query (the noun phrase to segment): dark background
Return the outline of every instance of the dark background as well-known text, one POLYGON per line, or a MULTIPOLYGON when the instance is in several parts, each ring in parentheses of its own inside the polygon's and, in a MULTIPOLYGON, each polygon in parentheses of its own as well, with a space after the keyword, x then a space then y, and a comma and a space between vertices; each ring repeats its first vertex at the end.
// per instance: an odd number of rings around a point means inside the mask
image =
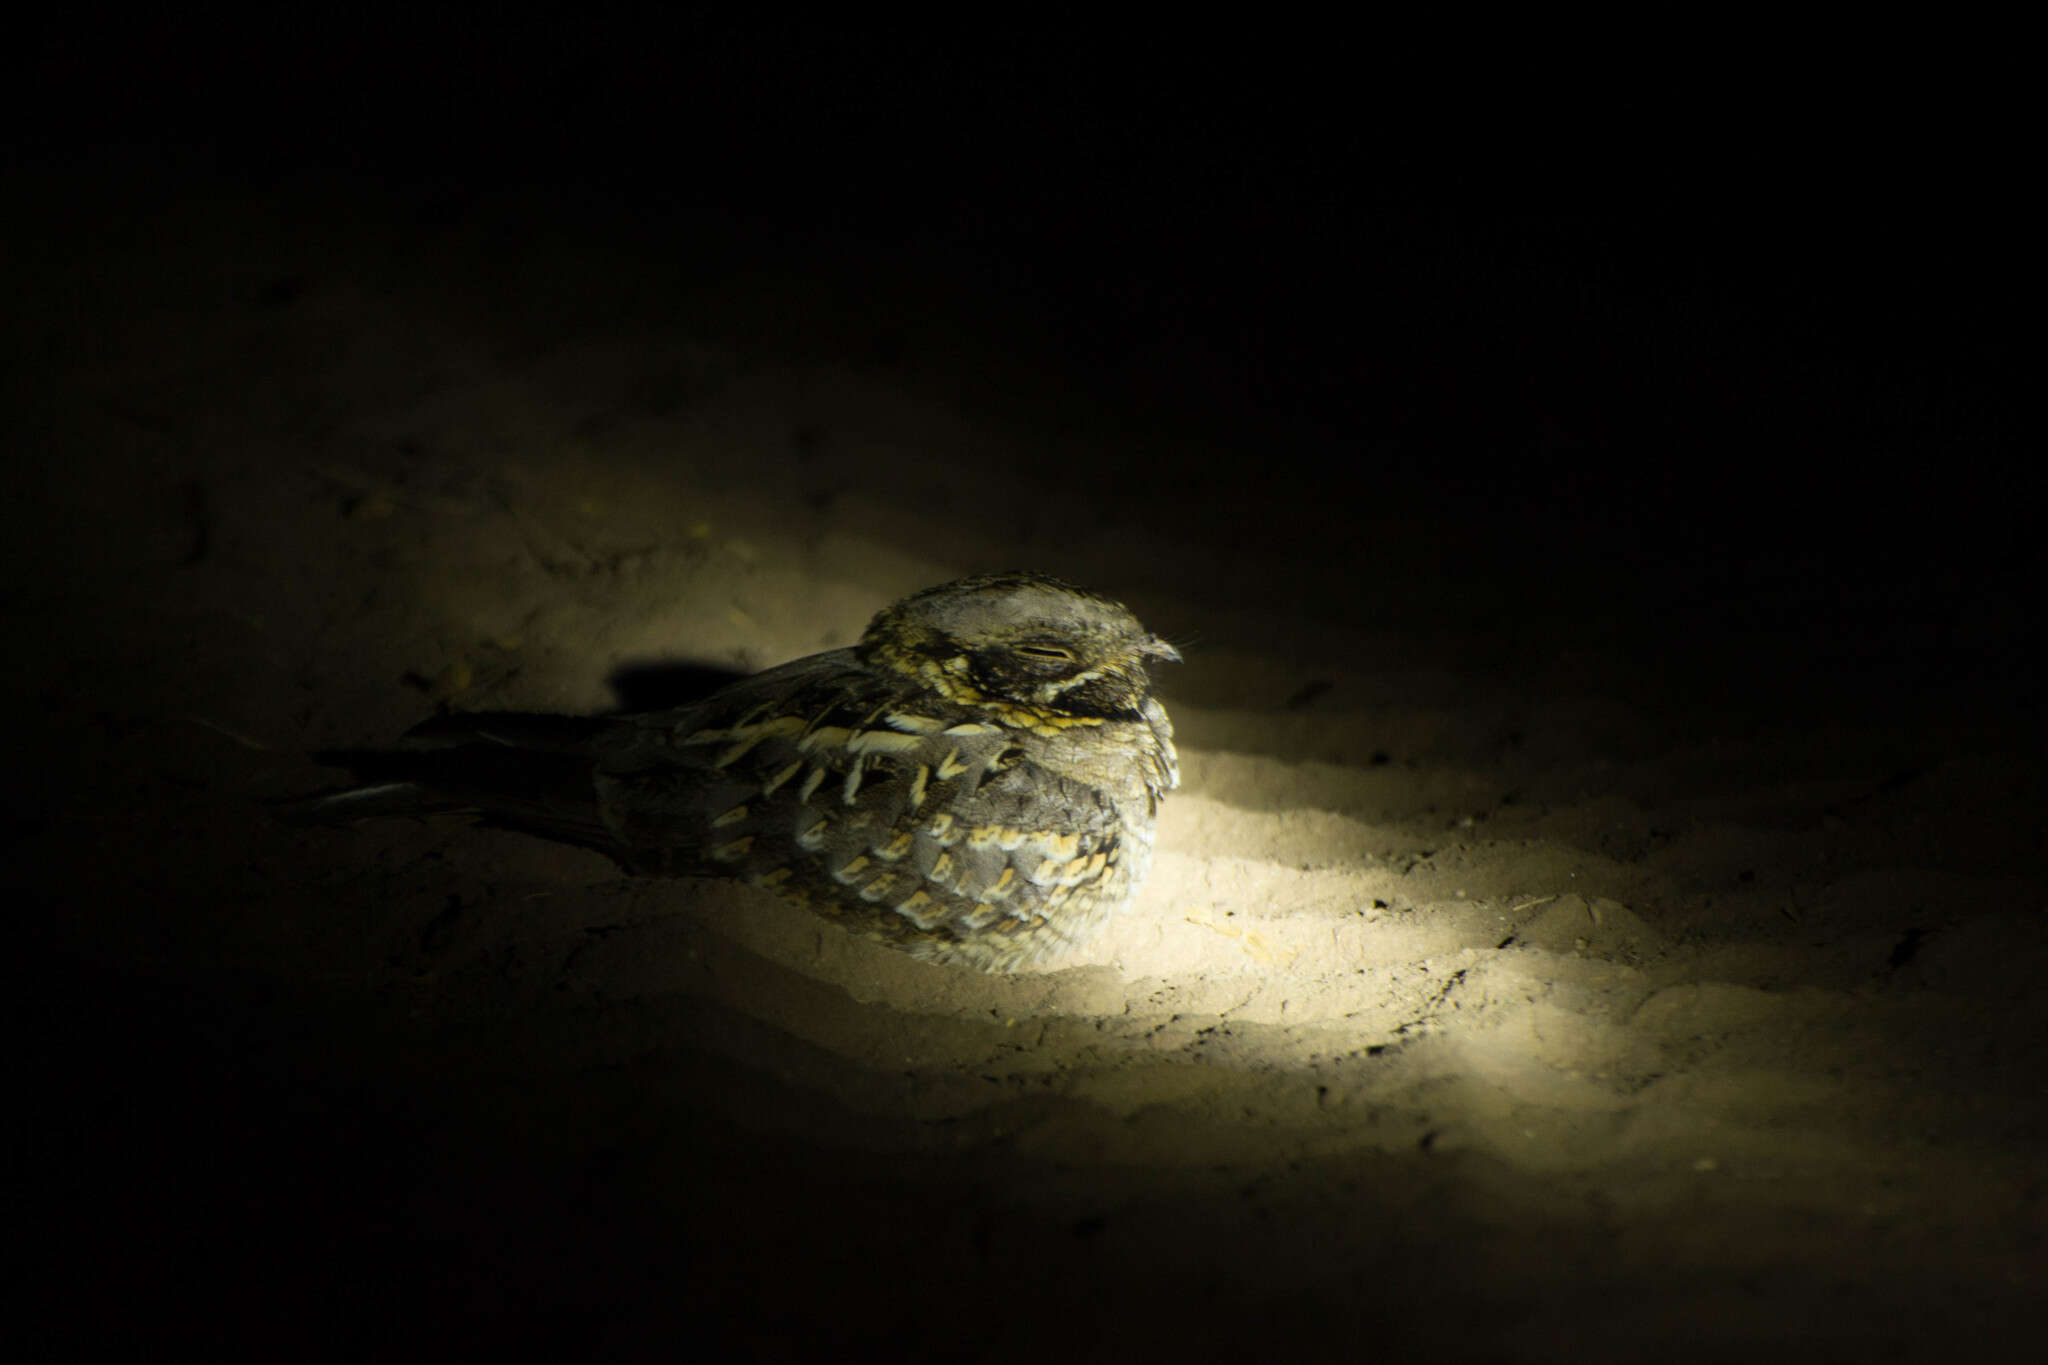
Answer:
POLYGON ((660 23, 412 20, 390 27, 296 18, 272 26, 192 22, 50 32, 23 47, 33 69, 14 139, 27 161, 63 164, 108 147, 191 157, 230 179, 263 186, 317 168, 351 171, 416 195, 421 215, 458 216, 485 191, 516 185, 569 206, 615 210, 651 236, 725 230, 761 254, 902 262, 977 310, 1000 298, 1028 327, 1019 349, 1117 403, 1167 406, 1194 422, 1295 420, 1440 472, 1449 453, 1484 454, 1490 476, 1529 470, 1517 496, 1542 495, 1563 474, 1581 499, 1601 497, 1595 454, 1625 472, 1615 505, 1647 497, 1675 519, 1680 496, 1814 514, 1822 528, 1932 500, 1945 511, 1970 501, 1972 468, 1881 470, 1899 456, 1982 454, 2008 438, 2025 231, 2015 103, 1989 76, 1974 89, 1937 78, 1665 88, 1652 76, 1600 86, 1398 81, 1399 59, 1299 36, 1241 52, 1019 35, 999 44, 900 32, 779 31, 688 15, 660 23), (1749 461, 1769 451, 1779 477, 1755 483, 1749 461))
MULTIPOLYGON (((809 285, 775 339, 788 353, 874 355, 935 374, 1016 422, 1104 421, 1131 432, 1126 462, 1043 472, 1055 498, 1089 497, 1149 533, 1243 557, 1245 597, 1344 582, 1382 535, 1435 548, 1414 571, 1465 575, 1480 614, 1574 592, 1635 623, 1682 614, 1686 632, 1637 631, 1645 669, 1683 678, 1700 706, 1911 706, 1962 677, 2000 682, 2022 735, 2038 729, 2036 482, 2016 446, 2028 180, 2015 98, 1984 82, 1788 80, 1766 95, 1731 82, 1672 92, 1653 76, 1593 90, 1570 80, 1415 79, 1403 55, 1307 32, 1257 51, 1046 35, 772 32, 689 16, 651 27, 591 18, 339 25, 285 11, 268 23, 45 26, 18 46, 7 215, 17 357, 36 346, 43 224, 79 211, 36 194, 58 171, 118 202, 125 176, 258 189, 321 169, 351 173, 424 223, 528 209, 494 229, 556 242, 564 259, 670 260, 652 296, 758 270, 809 285), (1513 550, 1534 528, 1552 551, 1540 586, 1516 583, 1513 550), (1994 595, 2025 604, 1985 625, 1975 606, 1994 595)), ((660 1282, 664 1259, 598 1169, 512 1213, 499 1196, 545 1162, 546 1134, 492 1142, 487 1103, 467 1131, 423 1133, 344 1061, 309 1076, 306 1057, 354 1055, 347 1021, 299 1017, 300 1036, 276 1038, 263 985, 226 974, 194 995, 34 956, 15 966, 34 1111, 63 1114, 14 1167, 25 1185, 74 1196, 27 1252, 101 1278, 53 1344, 112 1321, 130 1342, 187 1327, 232 1349, 235 1330, 179 1317, 221 1280, 245 1280, 260 1317, 302 1321, 344 1356, 586 1346, 587 1318, 506 1308, 465 1318, 426 1294, 443 1249, 407 1230, 396 1189, 419 1162, 469 1181, 522 1281, 559 1256, 578 1286, 607 1277, 688 1303, 725 1293, 660 1282), (147 1239, 195 1222, 219 1228, 206 1253, 163 1267, 147 1239), (356 1275, 387 1316, 375 1327, 342 1317, 334 1277, 356 1275), (333 1173, 279 1196, 270 1168, 333 1173)), ((782 1153, 708 1132, 677 1160, 740 1173, 732 1187, 784 1192, 761 1216, 947 1221, 952 1195, 906 1178, 855 1191, 801 1148, 782 1153)), ((806 1350, 832 1338, 794 1282, 760 1340, 806 1350)), ((40 830, 50 784, 16 770, 15 828, 40 830)))

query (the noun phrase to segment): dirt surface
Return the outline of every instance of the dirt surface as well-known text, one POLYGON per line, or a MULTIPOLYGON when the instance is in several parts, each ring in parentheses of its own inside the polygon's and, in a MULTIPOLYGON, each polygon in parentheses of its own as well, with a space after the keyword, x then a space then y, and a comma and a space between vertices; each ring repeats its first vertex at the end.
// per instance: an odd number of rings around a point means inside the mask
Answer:
POLYGON ((648 233, 597 208, 498 194, 438 205, 330 176, 214 180, 184 171, 47 177, 17 262, 8 384, 16 746, 10 837, 31 1237, 38 1360, 176 1342, 273 1358, 718 1353, 740 1358, 1243 1360, 1310 1346, 1378 1360, 1915 1359, 2013 1347, 2045 1326, 2048 972, 2034 587, 1960 510, 1997 497, 1953 483, 1928 539, 1867 518, 1844 539, 1737 479, 1694 516, 1666 489, 1638 525, 1563 446, 1485 464, 1315 443, 1295 428, 1171 426, 1138 401, 1075 397, 1029 346, 1030 310, 984 313, 888 253, 816 261, 648 233), (594 854, 455 822, 302 831, 268 819, 263 803, 332 784, 312 751, 384 743, 438 708, 596 711, 673 699, 692 669, 750 670, 850 641, 881 604, 954 575, 1020 565, 1116 595, 1187 654, 1161 685, 1182 740, 1184 787, 1163 809, 1158 865, 1137 906, 1078 961, 1007 979, 908 961, 767 896, 714 883, 634 881, 594 854))

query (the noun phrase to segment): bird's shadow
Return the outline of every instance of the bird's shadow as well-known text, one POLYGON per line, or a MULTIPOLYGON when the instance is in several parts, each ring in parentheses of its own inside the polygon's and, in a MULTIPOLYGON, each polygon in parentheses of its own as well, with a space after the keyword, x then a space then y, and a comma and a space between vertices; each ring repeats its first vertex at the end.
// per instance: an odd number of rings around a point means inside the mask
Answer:
POLYGON ((625 664, 606 678, 616 700, 616 710, 621 713, 656 711, 687 705, 705 698, 748 675, 735 670, 704 664, 670 661, 625 664))
MULTIPOLYGON (((747 675, 730 669, 688 662, 662 661, 622 665, 606 679, 616 702, 610 710, 594 716, 502 711, 446 712, 423 719, 394 744, 376 748, 335 748, 315 751, 310 757, 322 765, 347 769, 357 782, 424 782, 467 789, 501 787, 511 791, 538 783, 543 776, 579 788, 588 781, 588 761, 581 748, 612 717, 680 708, 702 700, 747 675)), ((324 823, 338 814, 346 818, 383 812, 353 804, 337 810, 329 798, 350 794, 347 790, 277 803, 279 813, 290 819, 324 823)))

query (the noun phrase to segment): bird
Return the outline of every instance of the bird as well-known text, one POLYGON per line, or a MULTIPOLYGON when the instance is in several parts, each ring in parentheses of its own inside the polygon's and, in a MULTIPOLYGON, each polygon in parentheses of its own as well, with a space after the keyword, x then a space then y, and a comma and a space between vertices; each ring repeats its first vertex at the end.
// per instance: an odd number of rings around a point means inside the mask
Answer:
POLYGON ((860 936, 927 960, 996 973, 1033 970, 1079 949, 1134 900, 1150 868, 1161 800, 1180 783, 1171 719, 1152 689, 1151 666, 1182 658, 1120 603, 1041 572, 1009 571, 962 578, 914 593, 876 613, 856 645, 807 656, 741 679, 696 702, 663 710, 586 717, 485 712, 439 716, 409 731, 394 750, 346 757, 361 785, 287 803, 287 819, 324 823, 461 812, 510 828, 599 849, 635 875, 728 878, 788 895, 860 936))

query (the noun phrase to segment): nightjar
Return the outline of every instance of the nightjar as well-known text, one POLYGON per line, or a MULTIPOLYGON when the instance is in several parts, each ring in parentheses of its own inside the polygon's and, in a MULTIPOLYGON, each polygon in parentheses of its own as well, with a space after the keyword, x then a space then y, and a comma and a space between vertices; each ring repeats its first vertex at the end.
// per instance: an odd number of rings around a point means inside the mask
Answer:
POLYGON ((854 932, 925 958, 999 972, 1030 968, 1083 943, 1131 901, 1149 869, 1159 801, 1179 780, 1171 723, 1151 689, 1148 665, 1180 656, 1118 603, 1040 573, 1008 572, 972 577, 921 591, 879 612, 856 646, 790 661, 671 711, 580 718, 481 714, 437 718, 407 735, 395 753, 350 757, 358 776, 397 779, 295 803, 287 814, 321 820, 439 811, 475 812, 496 823, 596 847, 640 874, 726 876, 795 896, 854 932))

